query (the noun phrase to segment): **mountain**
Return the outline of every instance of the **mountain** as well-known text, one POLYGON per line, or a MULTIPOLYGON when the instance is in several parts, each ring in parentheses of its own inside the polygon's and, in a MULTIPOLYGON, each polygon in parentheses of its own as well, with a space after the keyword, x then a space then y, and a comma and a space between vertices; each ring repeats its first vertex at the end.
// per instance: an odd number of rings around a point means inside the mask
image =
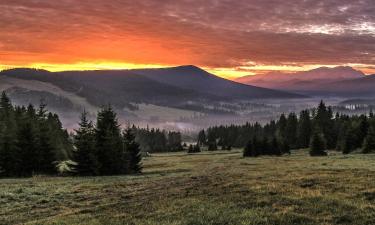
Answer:
POLYGON ((195 66, 183 66, 170 68, 156 69, 150 69, 132 70, 133 73, 139 74, 159 82, 181 88, 185 88, 199 92, 228 98, 237 99, 271 98, 288 98, 303 97, 294 94, 267 89, 243 84, 218 77, 203 70, 195 66))
POLYGON ((161 120, 172 121, 184 121, 199 117, 203 114, 212 115, 235 115, 235 110, 243 106, 235 104, 244 100, 249 100, 273 98, 298 98, 303 96, 286 92, 256 87, 238 83, 220 78, 194 66, 182 66, 178 67, 159 69, 127 70, 79 71, 49 72, 45 70, 27 69, 29 68, 5 70, 0 72, 0 91, 6 90, 15 103, 25 105, 30 103, 38 105, 41 99, 48 105, 50 109, 57 112, 65 117, 65 121, 71 121, 75 124, 79 114, 84 109, 94 115, 101 106, 109 104, 116 108, 120 118, 135 120, 157 121, 161 120))
POLYGON ((331 94, 335 93, 342 96, 351 97, 375 97, 375 74, 373 75, 368 75, 360 78, 349 80, 345 80, 332 83, 323 86, 322 88, 325 88, 327 93, 331 94))
POLYGON ((328 87, 332 84, 337 82, 354 80, 357 79, 364 78, 365 74, 350 67, 341 67, 343 66, 333 68, 323 67, 308 71, 294 73, 290 73, 274 72, 261 75, 247 76, 239 78, 235 81, 251 85, 288 91, 291 91, 299 93, 307 94, 325 92, 328 87))
POLYGON ((114 70, 92 71, 80 71, 50 72, 45 70, 23 69, 17 69, 7 70, 0 72, 0 76, 15 79, 43 82, 57 87, 66 92, 72 93, 85 99, 91 104, 98 106, 110 103, 119 108, 131 108, 131 103, 143 103, 174 107, 176 107, 187 101, 194 101, 198 102, 207 101, 227 101, 239 99, 244 100, 248 100, 256 98, 291 98, 300 97, 299 95, 241 84, 221 78, 208 73, 205 71, 193 66, 182 66, 173 68, 141 70, 114 70))

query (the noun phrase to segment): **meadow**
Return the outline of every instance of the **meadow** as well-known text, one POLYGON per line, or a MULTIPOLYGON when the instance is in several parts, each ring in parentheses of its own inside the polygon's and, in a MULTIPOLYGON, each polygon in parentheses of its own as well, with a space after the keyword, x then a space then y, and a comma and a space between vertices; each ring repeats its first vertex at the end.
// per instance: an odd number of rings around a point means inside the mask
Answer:
POLYGON ((242 158, 242 151, 236 150, 229 152, 207 152, 191 155, 184 153, 175 153, 155 154, 143 160, 143 174, 135 176, 91 177, 86 178, 70 177, 48 177, 38 176, 26 179, 0 179, 0 224, 88 224, 163 225, 183 225, 282 224, 356 224, 360 225, 375 224, 375 155, 330 153, 329 157, 310 157, 305 150, 295 151, 290 155, 281 157, 242 158))

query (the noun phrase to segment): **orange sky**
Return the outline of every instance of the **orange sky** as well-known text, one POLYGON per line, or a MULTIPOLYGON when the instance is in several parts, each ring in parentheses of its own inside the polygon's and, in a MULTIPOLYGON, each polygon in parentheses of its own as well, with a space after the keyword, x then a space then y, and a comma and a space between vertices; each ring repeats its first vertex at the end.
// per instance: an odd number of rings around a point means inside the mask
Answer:
POLYGON ((273 71, 296 71, 307 70, 322 66, 349 65, 368 74, 375 73, 375 10, 371 0, 356 1, 342 0, 275 1, 249 0, 223 1, 205 0, 190 1, 186 0, 173 1, 141 0, 143 1, 89 0, 72 1, 68 0, 53 1, 47 0, 0 0, 0 69, 19 67, 32 67, 47 69, 52 71, 71 70, 140 68, 149 67, 161 67, 194 64, 221 76, 230 78, 273 71))

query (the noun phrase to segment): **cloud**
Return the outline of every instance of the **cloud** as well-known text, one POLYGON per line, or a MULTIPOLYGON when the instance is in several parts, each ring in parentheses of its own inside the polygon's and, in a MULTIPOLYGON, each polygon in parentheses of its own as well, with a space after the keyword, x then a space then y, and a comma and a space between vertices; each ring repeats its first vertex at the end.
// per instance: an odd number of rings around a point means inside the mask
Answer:
POLYGON ((149 64, 194 64, 207 67, 237 67, 248 63, 280 65, 285 64, 375 64, 375 4, 370 0, 287 0, 165 0, 161 1, 155 0, 124 1, 116 0, 62 0, 58 1, 42 0, 1 0, 0 5, 0 63, 8 63, 19 64, 31 62, 64 63, 72 63, 82 61, 112 61, 149 64))

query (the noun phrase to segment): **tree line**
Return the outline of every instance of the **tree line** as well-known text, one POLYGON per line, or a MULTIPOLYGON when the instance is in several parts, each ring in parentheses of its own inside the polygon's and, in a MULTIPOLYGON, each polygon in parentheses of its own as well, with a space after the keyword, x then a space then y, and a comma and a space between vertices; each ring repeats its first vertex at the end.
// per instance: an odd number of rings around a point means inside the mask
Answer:
POLYGON ((21 106, 13 106, 5 92, 2 92, 0 102, 0 177, 26 177, 38 174, 54 175, 60 173, 59 169, 65 168, 65 172, 73 174, 86 176, 95 175, 106 175, 129 174, 140 173, 142 169, 141 160, 141 150, 139 145, 136 141, 135 132, 133 128, 121 129, 115 112, 110 106, 103 107, 98 113, 95 125, 87 119, 87 112, 82 114, 78 129, 74 133, 73 137, 70 137, 67 131, 63 128, 58 116, 50 112, 47 112, 45 104, 41 104, 37 110, 32 104, 27 107, 21 106))
POLYGON ((240 148, 244 148, 244 156, 275 155, 279 155, 289 153, 291 149, 303 149, 310 148, 310 154, 313 156, 326 155, 326 150, 337 150, 347 154, 359 149, 364 153, 375 152, 375 120, 374 115, 371 111, 368 115, 358 115, 350 116, 337 113, 334 114, 332 108, 326 106, 322 100, 317 108, 310 110, 303 110, 299 114, 291 113, 288 115, 282 114, 278 120, 270 122, 264 125, 257 123, 246 123, 245 125, 215 126, 199 132, 197 142, 199 146, 207 146, 208 150, 229 149, 233 147, 240 148))
POLYGON ((152 128, 141 128, 133 126, 134 133, 136 134, 136 140, 140 145, 142 151, 151 153, 156 152, 174 152, 183 150, 182 141, 182 136, 180 132, 168 131, 152 128))

